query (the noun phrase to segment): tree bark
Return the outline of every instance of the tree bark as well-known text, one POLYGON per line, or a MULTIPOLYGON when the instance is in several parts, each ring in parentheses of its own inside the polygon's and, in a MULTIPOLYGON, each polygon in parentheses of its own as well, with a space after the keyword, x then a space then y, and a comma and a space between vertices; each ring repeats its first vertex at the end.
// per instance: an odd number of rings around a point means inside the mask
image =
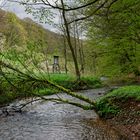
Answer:
POLYGON ((71 51, 74 63, 76 76, 78 81, 80 81, 80 76, 81 76, 78 64, 78 61, 77 61, 73 46, 72 45, 71 38, 70 34, 69 25, 67 21, 66 17, 65 13, 66 14, 64 9, 65 9, 64 3, 63 0, 61 0, 62 7, 63 11, 62 9, 62 14, 64 22, 64 25, 66 30, 66 34, 68 45, 71 51))

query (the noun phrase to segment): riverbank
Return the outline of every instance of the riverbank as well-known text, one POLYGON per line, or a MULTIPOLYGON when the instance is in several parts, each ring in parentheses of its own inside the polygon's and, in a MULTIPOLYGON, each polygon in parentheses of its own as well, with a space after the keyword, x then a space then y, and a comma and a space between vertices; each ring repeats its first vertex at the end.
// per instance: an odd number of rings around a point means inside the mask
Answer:
MULTIPOLYGON (((39 96, 37 95, 44 96, 52 95, 58 93, 59 93, 62 91, 54 87, 52 87, 45 82, 31 81, 33 80, 28 78, 30 77, 20 77, 17 75, 11 74, 7 74, 5 80, 5 77, 1 77, 0 96, 0 106, 2 106, 12 102, 17 99, 21 99, 25 98, 39 96)), ((37 73, 34 77, 40 80, 41 79, 45 80, 46 79, 52 82, 57 85, 59 85, 67 89, 69 89, 73 91, 75 91, 87 89, 98 88, 103 86, 99 78, 97 77, 93 77, 89 76, 81 77, 81 81, 79 82, 77 82, 76 77, 72 75, 64 74, 51 74, 49 75, 45 73, 43 74, 37 73)))
MULTIPOLYGON (((140 86, 136 85, 138 86, 128 86, 122 87, 113 91, 98 99, 96 104, 96 108, 99 115, 100 116, 105 119, 123 133, 123 131, 126 136, 132 137, 131 138, 135 137, 136 138, 140 136, 139 132, 140 132, 140 101, 140 86)), ((16 86, 14 87, 8 83, 10 82, 5 80, 2 82, 2 86, 0 100, 0 104, 10 103, 16 99, 35 96, 35 94, 44 96, 51 95, 62 91, 56 89, 53 87, 47 86, 46 83, 32 83, 32 81, 28 81, 28 79, 24 79, 24 80, 29 82, 23 82, 17 77, 12 77, 10 74, 10 81, 16 86), (22 82, 23 84, 20 83, 22 82), (14 88, 17 87, 19 88, 14 88)), ((74 78, 70 76, 66 75, 50 75, 53 77, 45 77, 51 79, 54 83, 62 86, 69 89, 76 90, 77 90, 82 87, 82 89, 95 88, 102 86, 101 82, 99 78, 91 77, 82 77, 81 81, 80 83, 76 83, 74 78)), ((46 75, 40 75, 43 77, 46 75)))
POLYGON ((102 118, 106 120, 112 126, 123 135, 125 135, 128 139, 133 140, 139 140, 140 138, 140 86, 126 86, 115 90, 109 93, 100 99, 97 104, 98 110, 98 112, 102 118))
MULTIPOLYGON (((139 140, 140 124, 140 86, 124 86, 126 87, 121 87, 112 91, 113 92, 108 93, 109 88, 104 88, 89 90, 83 90, 82 92, 78 93, 86 96, 93 100, 97 100, 97 104, 98 114, 102 117, 105 122, 109 122, 107 124, 110 128, 110 126, 114 128, 116 132, 122 136, 124 136, 128 138, 125 140, 139 140)), ((88 116, 90 120, 92 117, 94 123, 95 119, 93 116, 88 116)), ((62 94, 61 97, 62 95, 65 99, 67 97, 66 94, 62 94)), ((54 107, 55 108, 62 104, 55 104, 54 107)), ((82 109, 75 107, 75 110, 82 110, 82 109)), ((45 108, 49 105, 46 103, 44 103, 45 108)), ((71 115, 76 113, 71 113, 67 116, 71 115)), ((87 114, 87 112, 84 112, 83 115, 87 114)), ((89 111, 94 113, 94 111, 91 110, 89 111)), ((34 108, 34 104, 30 106, 32 107, 33 106, 34 108)), ((73 108, 73 106, 70 106, 70 108, 73 108)), ((55 96, 57 95, 53 95, 51 96, 55 96)), ((20 115, 22 116, 24 113, 20 115)), ((56 111, 51 110, 54 112, 56 111)), ((39 104, 36 105, 39 106, 39 104)), ((94 124, 93 127, 95 127, 94 124)), ((70 98, 69 96, 68 99, 70 98)), ((70 105, 65 105, 68 106, 70 105)))
MULTIPOLYGON (((12 112, 12 109, 10 113, 10 114, 4 117, 5 116, 0 116, 0 139, 4 140, 11 139, 21 139, 25 140, 29 139, 31 140, 36 139, 43 140, 47 138, 47 140, 64 140, 68 139, 77 140, 125 140, 123 136, 118 132, 111 127, 110 124, 105 122, 98 118, 98 115, 92 110, 84 110, 75 106, 73 106, 69 104, 65 104, 50 102, 38 101, 40 102, 34 102, 25 107, 21 113, 12 112)), ((102 97, 108 90, 109 89, 104 87, 104 88, 85 90, 79 91, 78 93, 87 97, 91 99, 91 100, 95 100, 98 98, 102 97)), ((59 96, 60 97, 66 99, 68 99, 75 102, 80 102, 81 104, 81 101, 74 98, 64 93, 60 93, 59 96)), ((8 107, 9 111, 11 107, 19 106, 19 104, 23 104, 26 100, 17 100, 8 107)), ((57 95, 51 95, 52 99, 58 97, 57 95)))
POLYGON ((139 102, 132 100, 127 101, 129 102, 124 103, 120 103, 120 105, 122 109, 121 113, 118 113, 117 115, 110 119, 107 119, 107 122, 110 122, 108 123, 115 127, 115 129, 119 130, 119 132, 123 135, 125 135, 128 139, 133 140, 139 140, 140 138, 140 102, 139 102))

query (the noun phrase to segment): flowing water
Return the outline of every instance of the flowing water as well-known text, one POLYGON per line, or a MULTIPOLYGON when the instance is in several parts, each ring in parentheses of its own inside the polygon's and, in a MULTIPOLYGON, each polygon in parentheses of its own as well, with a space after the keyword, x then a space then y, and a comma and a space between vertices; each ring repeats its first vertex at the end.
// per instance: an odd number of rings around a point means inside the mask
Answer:
MULTIPOLYGON (((126 140, 121 135, 112 128, 106 123, 98 119, 98 117, 94 111, 93 110, 87 111, 86 111, 74 106, 66 104, 61 104, 49 102, 36 102, 32 104, 34 105, 29 105, 26 107, 22 113, 16 113, 6 116, 1 115, 0 118, 0 140, 126 140)), ((78 93, 83 95, 85 95, 93 99, 95 99, 101 96, 105 93, 107 89, 101 88, 103 89, 98 89, 82 91, 82 93, 78 93)), ((65 94, 60 94, 59 96, 72 100, 79 101, 70 97, 65 94)), ((12 104, 13 105, 17 104, 20 102, 18 101, 12 104)), ((53 96, 54 97, 57 95, 53 96)), ((19 101, 22 102, 24 101, 19 101)))

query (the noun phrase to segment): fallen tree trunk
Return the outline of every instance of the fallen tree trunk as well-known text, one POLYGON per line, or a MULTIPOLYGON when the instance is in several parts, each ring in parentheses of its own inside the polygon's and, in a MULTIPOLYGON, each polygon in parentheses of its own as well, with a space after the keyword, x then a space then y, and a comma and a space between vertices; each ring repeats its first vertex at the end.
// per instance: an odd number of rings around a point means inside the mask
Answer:
MULTIPOLYGON (((61 86, 54 83, 47 79, 40 79, 34 76, 28 75, 30 74, 25 73, 20 70, 16 68, 15 68, 9 64, 4 63, 6 62, 0 61, 0 68, 1 72, 0 70, 1 75, 3 75, 3 78, 4 76, 6 80, 6 75, 5 77, 3 70, 2 72, 2 68, 5 68, 11 70, 16 73, 23 77, 27 78, 28 80, 33 82, 33 83, 37 82, 38 83, 42 83, 53 87, 71 96, 81 100, 89 104, 87 107, 87 105, 83 105, 79 103, 72 102, 68 100, 60 98, 46 98, 36 94, 32 93, 31 94, 35 96, 39 97, 44 100, 49 101, 58 101, 64 103, 66 103, 80 107, 84 109, 95 109, 96 111, 96 103, 88 98, 78 94, 78 93, 73 92, 61 86)), ((8 82, 17 89, 19 90, 18 87, 17 87, 14 85, 9 81, 8 82)))

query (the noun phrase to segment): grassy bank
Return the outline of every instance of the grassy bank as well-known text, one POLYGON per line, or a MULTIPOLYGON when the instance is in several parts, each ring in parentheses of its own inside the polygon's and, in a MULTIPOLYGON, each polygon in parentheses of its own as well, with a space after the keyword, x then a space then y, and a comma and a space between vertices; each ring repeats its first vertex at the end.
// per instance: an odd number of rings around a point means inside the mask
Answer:
MULTIPOLYGON (((117 115, 118 114, 122 114, 124 110, 125 104, 127 108, 127 104, 129 109, 129 103, 134 102, 139 102, 140 104, 140 86, 124 86, 126 87, 122 87, 111 92, 106 95, 97 101, 97 109, 100 116, 106 118, 111 118, 117 115)), ((140 112, 136 112, 136 114, 139 114, 140 112)))
POLYGON ((109 93, 100 99, 99 99, 97 103, 97 107, 99 115, 105 119, 111 125, 121 134, 127 138, 125 139, 133 139, 138 140, 140 137, 140 86, 126 86, 115 90, 109 93))
MULTIPOLYGON (((25 77, 19 77, 19 75, 11 74, 7 74, 6 76, 7 80, 3 77, 1 77, 0 98, 0 105, 2 105, 11 102, 16 99, 30 97, 30 96, 34 96, 35 94, 40 95, 51 95, 62 91, 60 91, 49 86, 45 83, 40 83, 33 81, 30 80, 32 79, 25 79, 25 77)), ((37 77, 39 79, 48 79, 54 83, 62 86, 68 89, 74 90, 85 89, 101 87, 102 85, 100 80, 96 77, 81 77, 81 82, 76 82, 76 78, 75 77, 71 75, 61 74, 49 74, 51 75, 45 74, 37 74, 33 76, 37 77)))

